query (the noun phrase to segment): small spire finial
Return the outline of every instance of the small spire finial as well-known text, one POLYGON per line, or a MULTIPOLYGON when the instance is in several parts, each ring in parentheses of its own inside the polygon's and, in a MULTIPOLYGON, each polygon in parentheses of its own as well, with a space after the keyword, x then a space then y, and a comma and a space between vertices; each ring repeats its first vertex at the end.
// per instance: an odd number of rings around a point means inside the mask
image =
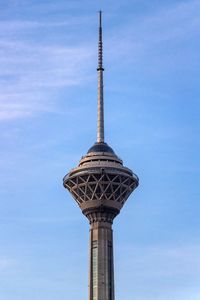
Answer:
POLYGON ((102 11, 100 9, 99 14, 99 27, 102 27, 102 11))
POLYGON ((104 109, 103 90, 103 70, 104 72, 103 65, 103 51, 102 32, 102 11, 99 11, 99 34, 98 53, 98 69, 97 67, 98 74, 98 116, 97 135, 97 142, 99 143, 104 142, 104 109))

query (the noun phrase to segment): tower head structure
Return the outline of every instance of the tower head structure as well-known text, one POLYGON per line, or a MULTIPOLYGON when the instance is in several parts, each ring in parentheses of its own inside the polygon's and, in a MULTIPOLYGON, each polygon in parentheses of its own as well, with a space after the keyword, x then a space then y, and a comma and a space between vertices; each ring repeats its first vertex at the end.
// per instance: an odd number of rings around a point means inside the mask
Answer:
POLYGON ((104 220, 105 219, 111 222, 120 211, 129 196, 138 185, 139 181, 137 176, 129 169, 123 165, 123 161, 117 156, 113 150, 104 140, 104 106, 103 83, 103 74, 104 70, 103 65, 103 53, 102 30, 102 14, 100 10, 99 15, 99 32, 98 55, 98 65, 97 69, 98 75, 98 106, 97 141, 88 151, 86 155, 81 159, 78 166, 70 171, 63 179, 64 187, 68 189, 78 204, 85 216, 89 219, 90 223, 95 221, 98 219, 104 220))
POLYGON ((97 300, 101 299, 108 300, 114 300, 114 276, 112 247, 113 243, 112 238, 112 224, 113 220, 119 213, 129 196, 138 185, 139 181, 138 177, 128 168, 123 165, 123 161, 117 156, 112 148, 105 142, 104 135, 104 106, 103 83, 103 53, 102 30, 102 14, 100 10, 99 15, 99 31, 98 54, 98 65, 97 69, 98 75, 98 105, 97 142, 90 148, 85 156, 81 158, 79 164, 66 175, 63 180, 64 187, 68 189, 84 214, 88 219, 91 225, 90 246, 90 272, 89 295, 89 300, 97 300))

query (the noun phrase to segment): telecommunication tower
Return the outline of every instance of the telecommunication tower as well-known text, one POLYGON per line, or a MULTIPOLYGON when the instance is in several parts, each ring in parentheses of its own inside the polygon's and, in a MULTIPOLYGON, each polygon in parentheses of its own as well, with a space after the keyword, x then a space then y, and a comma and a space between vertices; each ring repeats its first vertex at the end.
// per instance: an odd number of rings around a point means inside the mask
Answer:
POLYGON ((89 287, 89 300, 114 300, 114 273, 113 250, 113 237, 112 224, 114 219, 119 213, 124 204, 130 195, 139 183, 138 177, 128 168, 123 165, 123 161, 118 157, 110 146, 104 141, 104 107, 103 84, 103 54, 102 31, 102 14, 100 10, 99 15, 99 32, 98 55, 98 111, 97 134, 97 142, 89 149, 87 153, 80 161, 78 166, 70 171, 63 179, 64 188, 67 188, 81 209, 83 214, 88 218, 90 225, 90 230, 89 287))

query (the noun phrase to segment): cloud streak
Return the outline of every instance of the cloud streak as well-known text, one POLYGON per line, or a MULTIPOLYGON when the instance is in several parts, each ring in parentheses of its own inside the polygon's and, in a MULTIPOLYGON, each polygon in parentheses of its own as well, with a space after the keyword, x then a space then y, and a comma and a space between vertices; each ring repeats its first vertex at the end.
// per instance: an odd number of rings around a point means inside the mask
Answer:
MULTIPOLYGON (((118 267, 121 271, 122 277, 124 271, 126 274, 124 280, 129 284, 131 283, 136 295, 140 294, 141 300, 146 299, 144 295, 148 294, 149 295, 148 299, 157 299, 161 300, 172 299, 199 299, 197 297, 200 293, 200 289, 198 288, 198 284, 200 276, 200 244, 191 244, 189 241, 188 244, 179 245, 173 244, 159 245, 131 247, 121 248, 119 253, 125 253, 128 260, 117 257, 118 267), (145 287, 140 285, 145 283, 145 287), (190 298, 192 294, 195 298, 190 298)), ((120 277, 119 281, 123 279, 120 277)))
MULTIPOLYGON (((175 3, 167 7, 161 8, 154 13, 148 14, 134 20, 128 20, 125 26, 118 29, 117 32, 110 41, 110 45, 109 47, 110 51, 109 55, 114 58, 122 56, 125 61, 138 63, 138 62, 142 63, 141 59, 145 59, 146 64, 148 59, 150 65, 152 60, 154 61, 162 59, 165 55, 165 60, 163 59, 162 63, 169 64, 169 59, 166 59, 166 48, 169 52, 170 47, 173 47, 173 50, 179 52, 179 46, 182 41, 187 41, 191 39, 191 37, 196 36, 200 33, 200 22, 199 15, 200 5, 199 1, 194 0, 192 1, 187 1, 179 3, 175 3)), ((181 49, 183 54, 179 53, 178 58, 176 55, 176 64, 179 65, 178 61, 184 57, 184 47, 181 43, 181 49)), ((170 58, 173 62, 173 59, 170 55, 170 58)), ((190 64, 191 60, 189 60, 190 64)))
MULTIPOLYGON (((53 100, 50 91, 60 87, 70 87, 79 84, 88 80, 88 75, 86 69, 86 62, 91 61, 90 59, 93 55, 93 52, 88 45, 80 45, 74 46, 70 44, 57 46, 47 43, 43 46, 39 39, 34 43, 19 36, 26 30, 37 28, 43 26, 48 26, 48 24, 21 21, 13 22, 6 21, 0 30, 0 35, 8 36, 8 38, 3 38, 0 43, 0 88, 1 92, 0 97, 0 120, 8 120, 30 116, 36 113, 47 111, 50 107, 53 100), (10 39, 8 33, 17 31, 14 41, 10 39), (45 105, 48 100, 48 106, 45 105)), ((63 24, 56 24, 62 27, 63 24)))
MULTIPOLYGON (((90 46, 90 42, 85 43, 81 42, 77 45, 73 44, 74 39, 55 45, 55 42, 42 39, 40 32, 43 27, 47 29, 59 27, 59 31, 53 31, 52 34, 56 34, 61 41, 63 37, 63 27, 67 28, 68 37, 73 35, 73 25, 85 23, 87 21, 76 17, 66 21, 56 22, 7 20, 0 22, 0 34, 1 38, 0 47, 0 87, 1 91, 0 98, 0 104, 1 110, 0 117, 0 121, 10 120, 23 117, 27 117, 38 113, 47 111, 45 103, 48 99, 49 109, 53 101, 50 90, 57 89, 64 87, 68 88, 88 81, 90 77, 88 73, 90 63, 95 56, 94 49, 90 46)), ((106 41, 109 49, 105 55, 110 57, 109 59, 119 60, 122 55, 124 60, 128 62, 132 61, 141 63, 141 59, 145 56, 145 63, 148 59, 150 54, 153 61, 157 61, 162 59, 162 55, 157 55, 161 48, 166 46, 166 43, 176 43, 182 39, 187 39, 192 35, 199 33, 200 24, 198 13, 200 6, 199 2, 197 0, 176 4, 160 10, 153 15, 146 16, 142 19, 132 20, 127 23, 126 27, 119 29, 117 34, 113 33, 113 38, 106 41)), ((165 58, 162 63, 169 63, 169 59, 165 58)), ((178 58, 183 57, 183 53, 178 58)), ((90 24, 91 20, 87 20, 90 24)))
POLYGON ((4 270, 11 269, 15 264, 16 266, 16 261, 13 259, 8 258, 4 257, 0 257, 0 271, 6 271, 4 270))

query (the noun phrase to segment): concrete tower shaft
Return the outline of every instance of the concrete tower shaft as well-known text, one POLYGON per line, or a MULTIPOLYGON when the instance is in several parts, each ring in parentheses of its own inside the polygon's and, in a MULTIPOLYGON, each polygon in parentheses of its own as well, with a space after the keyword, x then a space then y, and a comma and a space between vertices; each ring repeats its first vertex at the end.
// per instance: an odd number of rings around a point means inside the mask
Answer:
POLYGON ((103 71, 102 24, 102 17, 100 11, 99 16, 99 54, 98 59, 99 63, 97 68, 98 74, 98 114, 97 141, 88 151, 86 155, 81 159, 78 166, 70 171, 63 179, 64 188, 67 188, 81 209, 83 214, 88 218, 90 225, 90 260, 89 283, 89 300, 114 300, 114 273, 113 250, 113 239, 112 224, 114 219, 119 213, 124 204, 130 195, 139 183, 138 177, 129 169, 123 165, 123 161, 117 156, 111 147, 104 142, 104 125, 103 92, 103 71))

